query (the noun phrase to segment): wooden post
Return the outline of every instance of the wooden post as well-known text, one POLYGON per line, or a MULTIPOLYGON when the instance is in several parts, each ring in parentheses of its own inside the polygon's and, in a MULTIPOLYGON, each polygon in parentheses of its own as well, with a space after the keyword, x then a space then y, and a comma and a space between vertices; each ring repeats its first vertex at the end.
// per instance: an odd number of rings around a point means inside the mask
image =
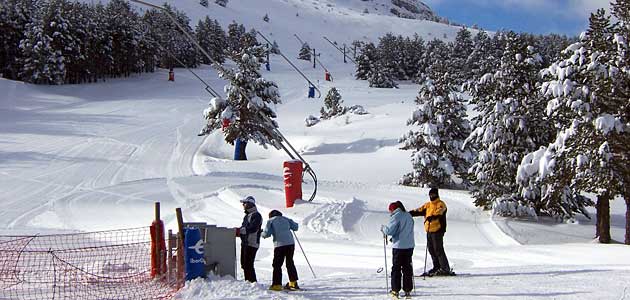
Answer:
POLYGON ((169 229, 168 232, 167 239, 168 237, 167 248, 167 282, 170 283, 172 279, 174 265, 173 267, 173 259, 172 261, 173 256, 173 252, 174 244, 172 238, 173 237, 172 230, 169 229))
POLYGON ((154 207, 155 213, 155 221, 160 221, 160 202, 155 202, 155 209, 154 207))
POLYGON ((344 63, 347 63, 346 54, 346 46, 344 43, 343 49, 344 63))
POLYGON ((316 66, 316 51, 314 47, 313 49, 313 67, 315 70, 316 66))
POLYGON ((184 265, 185 267, 184 258, 184 230, 183 219, 182 215, 181 208, 176 208, 176 215, 178 226, 178 234, 177 257, 177 287, 179 288, 183 287, 184 283, 184 265))

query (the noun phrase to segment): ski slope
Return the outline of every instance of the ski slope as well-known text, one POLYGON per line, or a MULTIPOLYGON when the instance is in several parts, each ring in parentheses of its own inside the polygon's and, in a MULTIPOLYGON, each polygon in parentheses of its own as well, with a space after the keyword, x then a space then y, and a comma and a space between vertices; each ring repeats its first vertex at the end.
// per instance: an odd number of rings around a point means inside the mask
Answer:
MULTIPOLYGON (((298 236, 318 278, 313 277, 300 251, 295 254, 301 285, 307 290, 294 293, 266 291, 271 280, 272 242, 264 239, 255 261, 260 283, 252 284, 223 277, 190 282, 177 299, 387 299, 384 272, 376 273, 384 265, 383 242, 379 227, 388 221, 387 203, 399 200, 412 209, 427 201, 427 189, 398 186, 395 182, 411 168, 409 153, 399 150, 398 139, 407 129, 406 122, 412 111, 418 86, 402 82, 399 89, 370 89, 366 82, 352 79, 352 64, 343 64, 339 55, 319 37, 324 31, 332 39, 347 42, 364 35, 372 39, 385 32, 454 35, 457 29, 440 24, 382 16, 362 16, 349 10, 324 11, 317 1, 279 0, 253 1, 232 1, 224 11, 211 4, 211 11, 225 25, 238 16, 238 21, 270 31, 288 56, 295 57, 300 47, 291 32, 312 37, 313 43, 322 49, 322 61, 336 77, 333 83, 323 81, 323 71, 307 62, 294 61, 325 93, 332 85, 339 89, 346 106, 363 105, 370 114, 342 116, 307 128, 303 121, 309 114, 318 116, 323 99, 306 99, 306 83, 277 56, 271 56, 271 71, 262 74, 278 83, 283 103, 276 107, 281 131, 311 165, 321 182, 314 202, 300 202, 293 208, 285 210, 281 163, 288 158, 284 152, 248 144, 248 161, 232 161, 233 147, 225 144, 219 132, 205 137, 195 136, 204 123, 201 114, 210 99, 199 82, 184 69, 176 69, 176 82, 167 82, 166 70, 89 85, 36 86, 0 79, 0 232, 9 234, 90 231, 150 225, 154 201, 161 201, 166 228, 175 229, 174 207, 182 207, 185 221, 201 221, 229 227, 239 227, 243 214, 239 199, 252 194, 265 221, 269 210, 278 209, 301 224, 298 236), (268 9, 271 23, 264 23, 261 18, 268 9)), ((461 277, 416 279, 415 297, 437 299, 541 299, 630 299, 630 253, 627 246, 591 243, 594 222, 579 218, 577 224, 536 224, 492 219, 488 213, 473 207, 471 196, 466 191, 441 190, 441 197, 449 206, 449 223, 444 245, 452 266, 461 277)), ((425 243, 420 220, 416 224, 415 274, 423 272, 425 243)), ((195 70, 217 90, 224 84, 208 66, 195 70)), ((194 20, 206 13, 192 1, 177 2, 194 20)), ((622 201, 612 201, 613 221, 624 213, 622 201)), ((623 240, 622 222, 613 222, 613 239, 623 240)), ((303 185, 305 197, 313 190, 312 181, 303 185)))

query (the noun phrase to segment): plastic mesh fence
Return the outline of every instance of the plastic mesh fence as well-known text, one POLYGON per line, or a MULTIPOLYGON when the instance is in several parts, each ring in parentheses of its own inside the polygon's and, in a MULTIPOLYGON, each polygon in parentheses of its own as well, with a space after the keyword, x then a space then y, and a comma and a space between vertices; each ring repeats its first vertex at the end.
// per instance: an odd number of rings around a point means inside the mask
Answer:
POLYGON ((37 236, 0 236, 0 300, 10 300, 81 299, 92 300, 170 299, 176 290, 177 283, 166 276, 151 279, 151 240, 149 227, 86 233, 37 236))

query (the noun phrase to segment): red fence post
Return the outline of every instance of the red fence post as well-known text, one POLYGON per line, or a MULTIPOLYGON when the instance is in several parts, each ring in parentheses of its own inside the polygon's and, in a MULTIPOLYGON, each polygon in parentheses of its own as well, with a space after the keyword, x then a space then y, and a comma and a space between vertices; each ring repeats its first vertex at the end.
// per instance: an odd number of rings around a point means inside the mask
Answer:
POLYGON ((151 277, 154 278, 158 276, 166 273, 166 248, 164 234, 164 225, 160 217, 160 203, 156 201, 155 206, 155 219, 151 226, 151 277))
POLYGON ((301 161, 297 160, 290 161, 285 161, 283 165, 284 169, 283 173, 285 190, 286 206, 288 208, 294 206, 294 202, 298 199, 302 199, 302 180, 303 166, 301 161))

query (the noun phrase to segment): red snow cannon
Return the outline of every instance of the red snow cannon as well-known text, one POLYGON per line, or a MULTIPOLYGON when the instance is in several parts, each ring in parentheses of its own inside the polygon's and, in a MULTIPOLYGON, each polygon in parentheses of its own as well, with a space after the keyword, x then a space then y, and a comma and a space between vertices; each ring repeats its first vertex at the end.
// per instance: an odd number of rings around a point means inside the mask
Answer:
POLYGON ((174 72, 172 68, 169 70, 168 77, 168 81, 173 81, 174 83, 174 72))
POLYGON ((325 73, 325 80, 328 81, 332 81, 332 79, 331 75, 327 70, 325 73))
POLYGON ((303 166, 301 161, 297 160, 292 160, 290 161, 285 161, 283 165, 284 169, 283 173, 285 190, 286 206, 288 208, 293 207, 295 200, 302 199, 302 180, 303 166))

